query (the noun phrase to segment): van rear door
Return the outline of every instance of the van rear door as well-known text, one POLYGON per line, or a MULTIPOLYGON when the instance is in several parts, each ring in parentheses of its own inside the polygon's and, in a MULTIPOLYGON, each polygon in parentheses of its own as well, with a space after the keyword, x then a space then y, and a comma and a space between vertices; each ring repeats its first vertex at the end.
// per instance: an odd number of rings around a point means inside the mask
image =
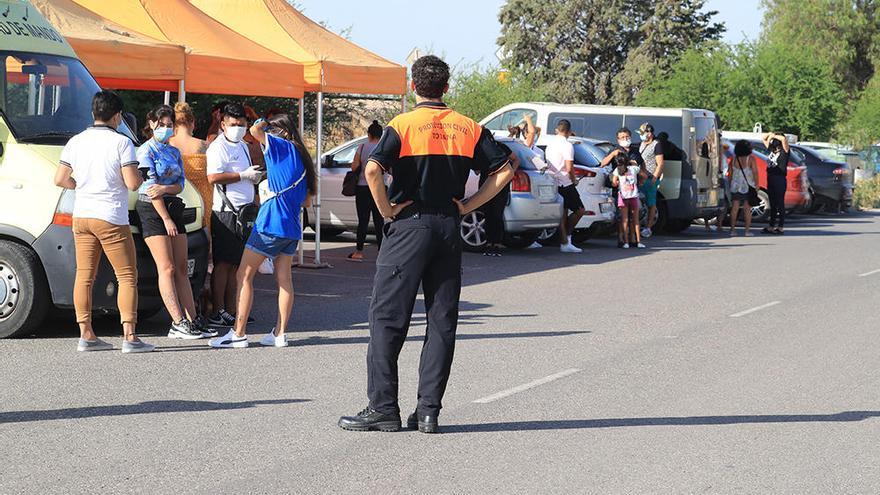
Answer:
POLYGON ((719 158, 720 144, 716 120, 714 114, 701 111, 694 111, 694 128, 695 156, 693 161, 694 171, 697 182, 697 208, 717 207, 719 201, 718 192, 718 178, 720 163, 719 158))

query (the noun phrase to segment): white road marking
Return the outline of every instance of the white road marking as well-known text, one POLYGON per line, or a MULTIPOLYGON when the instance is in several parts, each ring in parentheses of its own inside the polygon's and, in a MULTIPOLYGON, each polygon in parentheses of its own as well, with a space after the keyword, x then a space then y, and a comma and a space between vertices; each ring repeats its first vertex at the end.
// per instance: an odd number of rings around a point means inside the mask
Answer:
POLYGON ((860 274, 859 277, 867 277, 876 274, 880 273, 880 269, 876 269, 878 270, 875 270, 860 274))
POLYGON ((781 304, 781 301, 775 301, 768 303, 755 307, 736 313, 730 315, 731 318, 737 318, 743 316, 765 309, 772 307, 776 305, 781 304))
POLYGON ((572 368, 545 377, 528 383, 481 398, 473 401, 475 403, 486 404, 515 394, 556 380, 576 373, 581 371, 580 369, 572 368))
MULTIPOLYGON (((329 298, 339 298, 342 296, 335 294, 319 294, 303 293, 295 292, 295 297, 306 297, 329 298)), ((255 288, 254 291, 259 292, 266 293, 277 294, 277 289, 271 289, 255 288)))

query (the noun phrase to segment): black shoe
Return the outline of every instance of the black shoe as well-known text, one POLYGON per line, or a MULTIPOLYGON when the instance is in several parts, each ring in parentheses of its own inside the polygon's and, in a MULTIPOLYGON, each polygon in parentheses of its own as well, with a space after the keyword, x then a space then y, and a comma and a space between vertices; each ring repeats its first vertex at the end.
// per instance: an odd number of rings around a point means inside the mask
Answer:
POLYGON ((416 411, 408 417, 407 424, 408 428, 414 430, 419 429, 417 430, 423 433, 439 433, 438 416, 424 415, 419 416, 416 411))
POLYGON ((338 426, 344 430, 353 431, 371 431, 396 432, 401 429, 401 421, 399 415, 387 415, 368 407, 354 416, 342 416, 338 422, 338 426))

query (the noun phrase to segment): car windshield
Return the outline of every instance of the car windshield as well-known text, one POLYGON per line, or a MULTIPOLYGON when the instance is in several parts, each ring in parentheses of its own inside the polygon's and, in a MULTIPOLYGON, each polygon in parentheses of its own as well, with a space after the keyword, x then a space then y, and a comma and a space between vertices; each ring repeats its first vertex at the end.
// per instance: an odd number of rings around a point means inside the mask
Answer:
POLYGON ((574 161, 576 164, 590 167, 596 167, 600 166, 601 159, 604 157, 604 153, 599 148, 587 143, 580 142, 578 143, 574 143, 574 161))
MULTIPOLYGON (((79 60, 73 58, 22 52, 0 51, 2 58, 3 84, 0 88, 0 113, 6 120, 17 140, 27 142, 62 143, 92 124, 91 103, 94 94, 101 89, 79 60)), ((123 121, 118 130, 135 141, 132 130, 123 121)))

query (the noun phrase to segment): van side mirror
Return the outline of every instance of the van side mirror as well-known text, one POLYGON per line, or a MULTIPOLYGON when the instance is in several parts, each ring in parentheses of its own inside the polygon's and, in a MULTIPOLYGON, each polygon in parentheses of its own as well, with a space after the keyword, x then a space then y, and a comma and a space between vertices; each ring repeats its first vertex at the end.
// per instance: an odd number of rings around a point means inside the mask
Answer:
POLYGON ((2 143, 0 143, 0 157, 2 157, 4 152, 4 148, 2 143))

